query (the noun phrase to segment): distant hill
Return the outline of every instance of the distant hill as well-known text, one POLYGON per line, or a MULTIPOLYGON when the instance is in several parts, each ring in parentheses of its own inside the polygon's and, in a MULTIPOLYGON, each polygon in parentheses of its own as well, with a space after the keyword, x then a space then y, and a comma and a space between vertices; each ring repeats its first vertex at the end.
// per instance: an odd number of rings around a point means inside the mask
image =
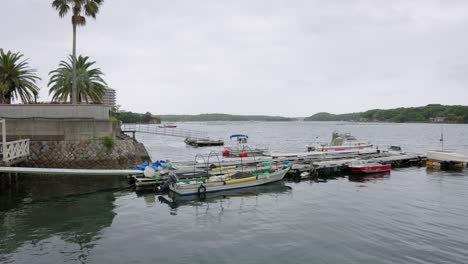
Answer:
POLYGON ((304 121, 356 121, 360 119, 360 113, 339 114, 333 114, 325 112, 320 112, 310 117, 304 118, 304 121))
POLYGON ((397 122, 401 123, 406 122, 435 122, 458 123, 468 123, 468 106, 456 105, 451 105, 429 104, 430 105, 419 107, 399 108, 383 110, 381 109, 374 109, 363 112, 342 114, 334 114, 322 112, 313 115, 304 119, 304 121, 350 121, 373 122, 397 122))
POLYGON ((216 113, 211 114, 189 115, 161 115, 160 117, 163 122, 170 122, 191 121, 249 121, 293 121, 298 119, 278 116, 253 115, 235 115, 216 113))

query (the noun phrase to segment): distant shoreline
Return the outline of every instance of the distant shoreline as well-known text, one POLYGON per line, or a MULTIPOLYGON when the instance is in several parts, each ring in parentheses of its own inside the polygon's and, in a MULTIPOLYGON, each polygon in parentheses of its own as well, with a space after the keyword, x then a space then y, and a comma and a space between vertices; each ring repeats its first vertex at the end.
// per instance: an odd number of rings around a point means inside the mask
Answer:
POLYGON ((305 121, 301 119, 294 119, 296 120, 282 121, 277 121, 255 120, 221 120, 199 121, 192 121, 194 120, 188 121, 162 121, 163 123, 167 122, 167 123, 171 122, 172 123, 188 123, 192 122, 196 123, 205 122, 286 122, 291 123, 295 122, 306 123, 339 123, 372 124, 435 124, 454 125, 458 124, 463 125, 468 125, 468 123, 459 123, 437 122, 415 122, 417 121, 411 122, 412 121, 404 122, 379 121, 305 121))
POLYGON ((339 114, 333 114, 325 112, 320 112, 308 117, 289 117, 261 115, 237 115, 218 113, 213 113, 193 115, 153 115, 149 113, 143 114, 122 111, 119 120, 128 123, 145 120, 144 115, 147 116, 146 120, 153 119, 163 122, 195 122, 226 121, 230 122, 245 121, 285 122, 302 121, 346 122, 367 123, 425 123, 448 124, 468 124, 468 106, 456 105, 449 105, 431 104, 426 106, 388 109, 375 109, 362 112, 339 114))
POLYGON ((378 109, 369 110, 364 112, 349 113, 343 114, 333 114, 324 112, 318 113, 304 119, 304 121, 332 121, 365 122, 378 122, 401 123, 450 123, 461 124, 468 123, 468 106, 456 105, 450 105, 430 104, 430 105, 418 107, 398 108, 382 110, 378 109))

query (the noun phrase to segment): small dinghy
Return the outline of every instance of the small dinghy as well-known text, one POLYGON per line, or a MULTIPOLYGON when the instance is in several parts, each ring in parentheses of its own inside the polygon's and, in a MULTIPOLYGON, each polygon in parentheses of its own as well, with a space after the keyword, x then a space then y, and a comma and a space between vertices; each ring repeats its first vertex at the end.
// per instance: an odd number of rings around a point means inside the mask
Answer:
POLYGON ((172 178, 173 182, 169 186, 170 190, 175 193, 182 196, 195 195, 202 195, 210 193, 247 188, 266 184, 274 182, 281 181, 289 170, 291 166, 285 165, 280 166, 274 166, 251 171, 239 171, 235 173, 213 176, 205 178, 199 178, 184 180, 179 180, 176 176, 172 178))

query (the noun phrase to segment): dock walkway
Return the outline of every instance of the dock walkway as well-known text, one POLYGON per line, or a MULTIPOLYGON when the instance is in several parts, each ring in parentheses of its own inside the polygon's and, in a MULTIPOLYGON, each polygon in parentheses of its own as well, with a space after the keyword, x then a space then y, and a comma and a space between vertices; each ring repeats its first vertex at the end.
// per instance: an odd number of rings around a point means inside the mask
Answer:
POLYGON ((199 139, 207 139, 209 135, 205 132, 201 131, 192 130, 177 128, 161 128, 155 125, 141 124, 124 124, 121 128, 122 132, 127 133, 145 133, 161 135, 168 136, 188 138, 199 139))
POLYGON ((144 172, 137 170, 116 170, 94 169, 70 169, 48 168, 42 168, 20 167, 0 167, 0 173, 5 173, 28 174, 36 174, 59 175, 86 175, 101 176, 108 175, 119 176, 140 175, 144 172))

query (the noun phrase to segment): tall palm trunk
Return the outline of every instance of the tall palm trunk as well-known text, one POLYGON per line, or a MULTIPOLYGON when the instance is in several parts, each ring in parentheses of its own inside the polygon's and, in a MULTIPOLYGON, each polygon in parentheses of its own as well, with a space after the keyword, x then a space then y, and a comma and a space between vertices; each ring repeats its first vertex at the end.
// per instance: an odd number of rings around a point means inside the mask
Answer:
POLYGON ((0 104, 11 104, 11 100, 12 94, 11 92, 6 92, 5 94, 1 95, 0 96, 0 104))
POLYGON ((77 89, 76 80, 77 76, 76 69, 76 31, 77 25, 73 18, 72 17, 73 31, 73 52, 72 50, 73 55, 72 68, 72 83, 71 102, 73 104, 77 104, 77 89))

